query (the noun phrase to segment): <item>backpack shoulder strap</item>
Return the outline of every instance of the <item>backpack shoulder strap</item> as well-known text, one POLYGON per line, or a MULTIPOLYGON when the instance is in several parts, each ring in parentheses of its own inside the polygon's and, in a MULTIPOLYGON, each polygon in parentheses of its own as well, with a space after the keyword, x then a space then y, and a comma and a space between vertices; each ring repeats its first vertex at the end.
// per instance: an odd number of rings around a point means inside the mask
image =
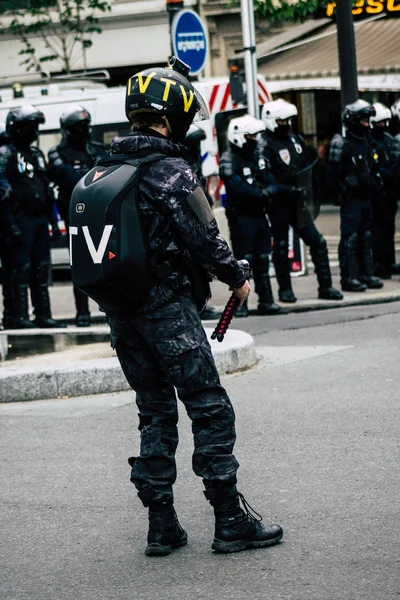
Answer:
POLYGON ((157 152, 159 153, 153 152, 155 153, 144 154, 146 155, 140 155, 134 158, 129 158, 129 155, 125 154, 119 154, 109 153, 106 155, 99 158, 96 162, 96 166, 108 166, 118 164, 126 164, 131 165, 136 167, 144 164, 148 164, 162 159, 167 158, 167 155, 157 152))

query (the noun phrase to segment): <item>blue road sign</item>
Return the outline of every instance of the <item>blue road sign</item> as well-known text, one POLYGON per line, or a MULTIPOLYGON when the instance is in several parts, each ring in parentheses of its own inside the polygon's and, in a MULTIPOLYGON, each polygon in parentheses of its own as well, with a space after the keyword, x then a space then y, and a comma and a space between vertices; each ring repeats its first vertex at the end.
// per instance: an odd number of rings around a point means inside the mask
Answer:
POLYGON ((207 38, 205 28, 199 16, 193 10, 187 9, 177 13, 173 20, 171 32, 174 54, 181 60, 190 66, 191 70, 191 75, 195 75, 199 73, 203 70, 207 57, 207 38))

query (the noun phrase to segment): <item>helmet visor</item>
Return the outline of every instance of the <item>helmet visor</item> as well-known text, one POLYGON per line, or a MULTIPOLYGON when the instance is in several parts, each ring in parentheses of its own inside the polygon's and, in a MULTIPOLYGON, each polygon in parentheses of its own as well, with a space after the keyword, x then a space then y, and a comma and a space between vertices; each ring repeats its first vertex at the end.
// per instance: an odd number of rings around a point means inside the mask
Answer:
POLYGON ((210 114, 208 105, 200 93, 196 88, 195 90, 195 94, 197 102, 198 107, 197 111, 193 120, 193 122, 197 122, 206 120, 210 119, 210 114))

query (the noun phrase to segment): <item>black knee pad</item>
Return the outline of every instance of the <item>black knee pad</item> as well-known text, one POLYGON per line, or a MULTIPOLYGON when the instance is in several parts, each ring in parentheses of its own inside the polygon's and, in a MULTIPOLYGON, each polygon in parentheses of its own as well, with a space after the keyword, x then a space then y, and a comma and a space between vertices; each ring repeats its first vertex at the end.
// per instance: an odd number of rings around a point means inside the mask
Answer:
POLYGON ((273 252, 274 256, 280 258, 284 258, 286 261, 288 258, 288 248, 289 248, 288 244, 289 243, 284 240, 280 240, 273 248, 273 252))
POLYGON ((257 262, 258 266, 264 268, 268 268, 270 263, 270 255, 268 254, 261 254, 258 258, 257 262))

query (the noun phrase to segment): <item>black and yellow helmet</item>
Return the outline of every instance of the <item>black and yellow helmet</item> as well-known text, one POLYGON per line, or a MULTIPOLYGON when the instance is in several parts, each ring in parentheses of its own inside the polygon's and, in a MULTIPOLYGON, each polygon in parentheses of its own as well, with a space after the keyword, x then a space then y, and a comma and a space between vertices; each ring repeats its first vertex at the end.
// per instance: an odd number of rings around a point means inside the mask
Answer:
POLYGON ((154 112, 166 117, 167 122, 171 130, 171 138, 177 142, 182 142, 193 120, 201 120, 209 118, 209 111, 204 100, 187 78, 190 68, 174 57, 170 60, 170 66, 165 68, 150 68, 136 74, 130 78, 127 85, 125 109, 127 118, 131 120, 136 114, 146 112, 154 112))

